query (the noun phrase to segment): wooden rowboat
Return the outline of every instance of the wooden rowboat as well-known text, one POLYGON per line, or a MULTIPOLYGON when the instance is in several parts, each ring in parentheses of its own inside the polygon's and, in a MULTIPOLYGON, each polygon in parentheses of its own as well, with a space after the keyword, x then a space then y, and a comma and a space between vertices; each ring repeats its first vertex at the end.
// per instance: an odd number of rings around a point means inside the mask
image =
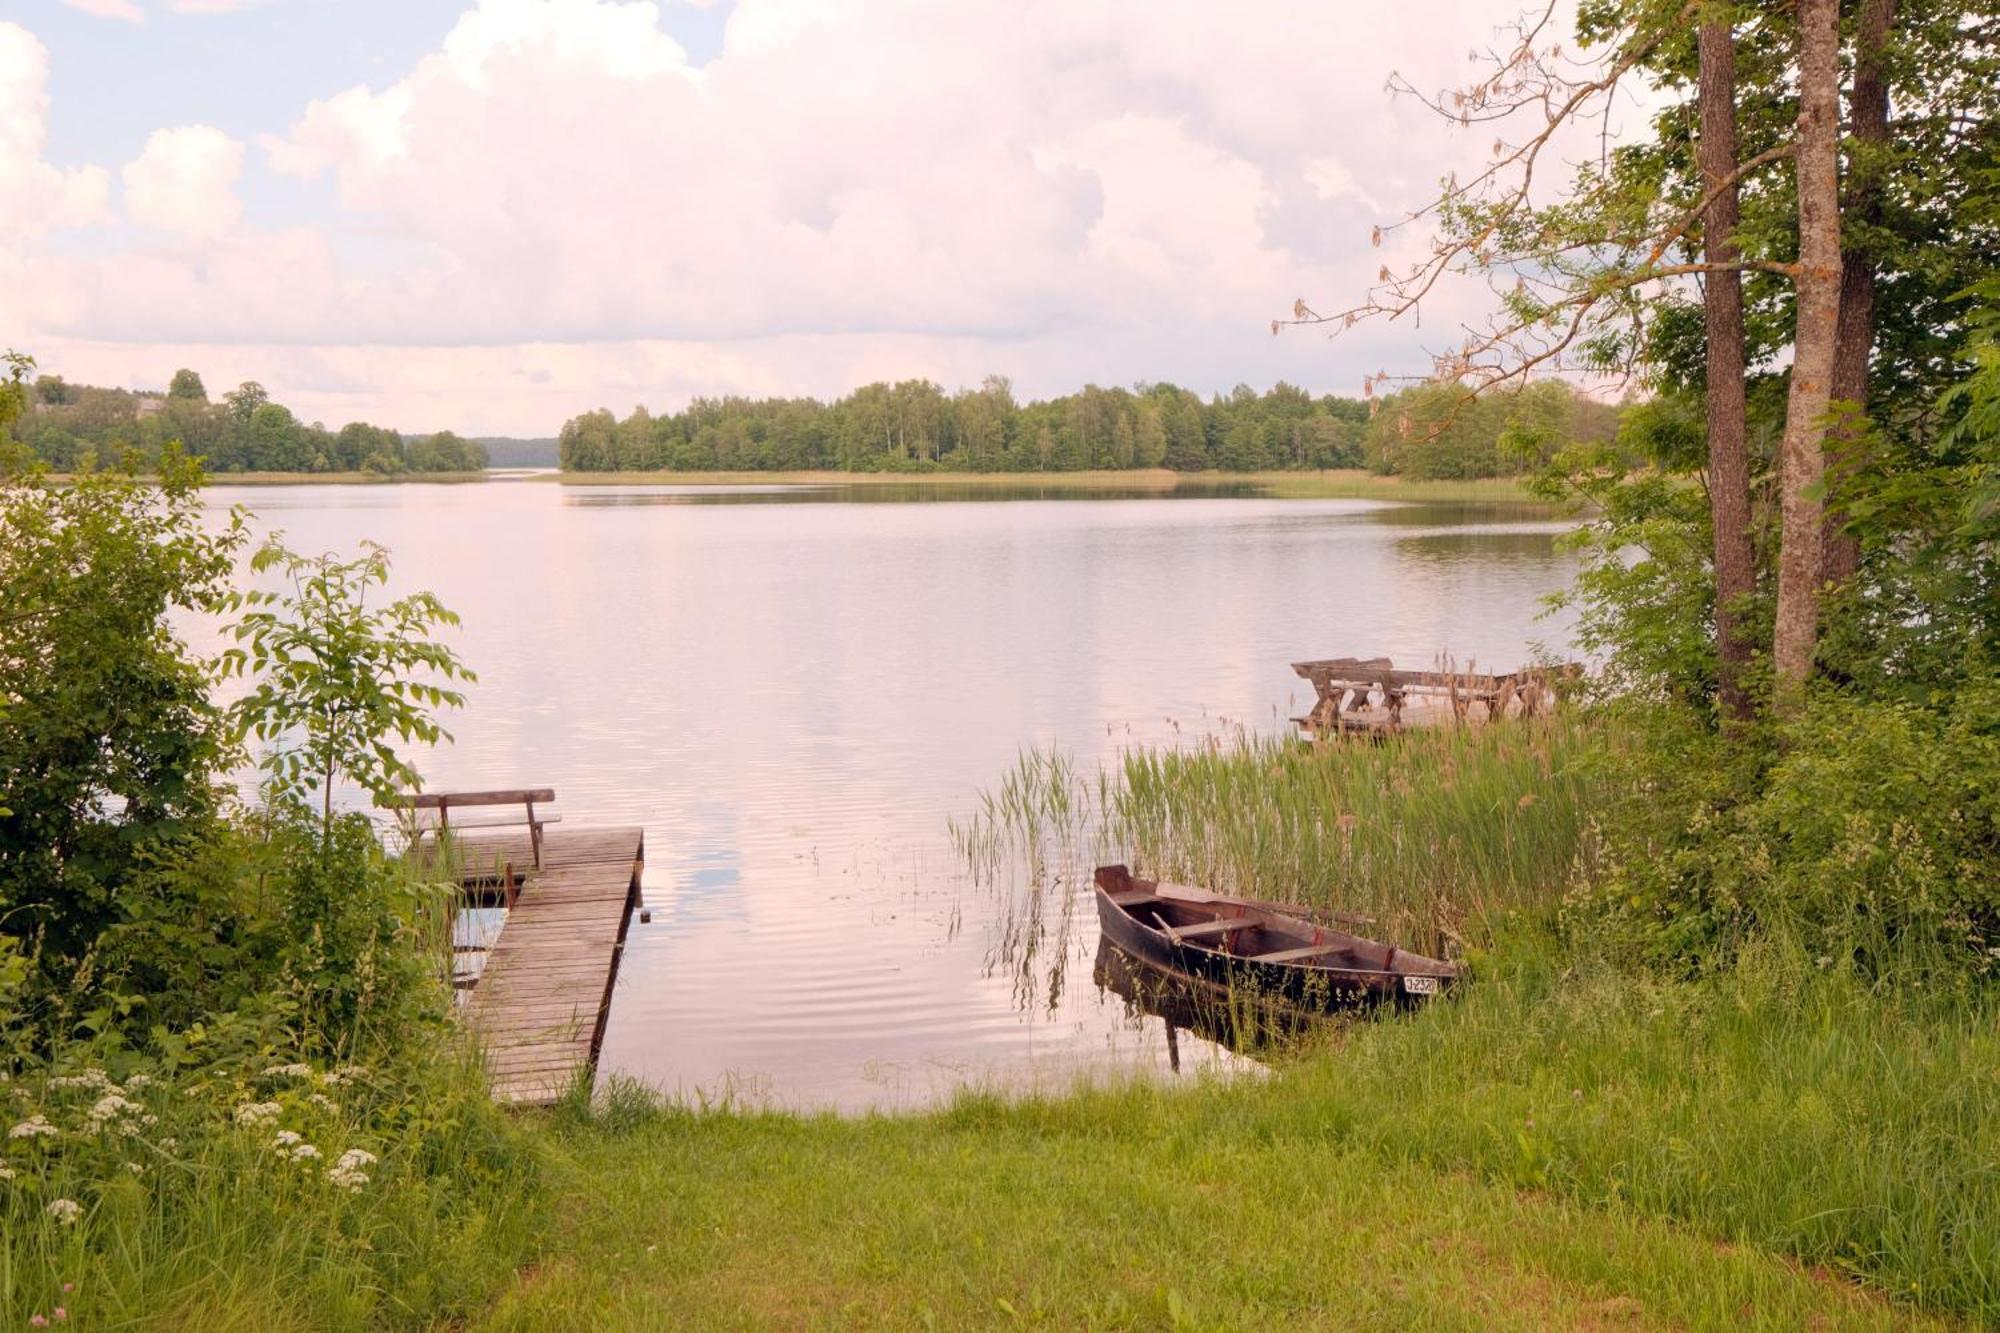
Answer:
POLYGON ((1358 936, 1266 903, 1136 878, 1125 865, 1108 865, 1095 870, 1096 900, 1103 937, 1142 963, 1229 995, 1317 1014, 1382 1005, 1408 1007, 1449 990, 1459 978, 1455 965, 1358 936))

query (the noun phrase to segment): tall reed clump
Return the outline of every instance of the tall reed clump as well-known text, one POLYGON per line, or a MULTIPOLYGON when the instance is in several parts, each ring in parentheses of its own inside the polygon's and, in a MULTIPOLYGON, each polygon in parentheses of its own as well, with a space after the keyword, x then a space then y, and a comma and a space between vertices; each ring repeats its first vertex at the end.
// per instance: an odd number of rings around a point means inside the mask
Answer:
POLYGON ((1607 739, 1578 715, 1560 714, 1548 718, 1404 733, 1381 742, 1308 746, 1286 739, 1255 737, 1221 749, 1130 751, 1108 792, 1107 827, 1149 876, 1364 913, 1391 939, 1414 948, 1484 945, 1506 913, 1554 908, 1577 877, 1602 766, 1580 761, 1607 739))

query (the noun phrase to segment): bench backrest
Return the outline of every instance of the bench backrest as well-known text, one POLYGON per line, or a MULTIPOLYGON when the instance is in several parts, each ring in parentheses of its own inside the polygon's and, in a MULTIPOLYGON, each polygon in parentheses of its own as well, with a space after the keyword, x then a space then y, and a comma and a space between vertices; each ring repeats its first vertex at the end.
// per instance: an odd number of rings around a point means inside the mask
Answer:
POLYGON ((393 805, 421 809, 437 809, 449 807, 469 807, 554 802, 555 790, 548 788, 468 792, 449 792, 423 793, 395 798, 393 805))

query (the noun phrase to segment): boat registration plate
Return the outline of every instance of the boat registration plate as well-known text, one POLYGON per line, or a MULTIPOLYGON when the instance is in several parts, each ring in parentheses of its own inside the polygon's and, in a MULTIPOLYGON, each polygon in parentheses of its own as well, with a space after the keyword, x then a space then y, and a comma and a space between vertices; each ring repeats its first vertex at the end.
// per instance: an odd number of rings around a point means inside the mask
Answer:
POLYGON ((1408 975, 1403 978, 1403 986, 1407 993, 1428 995, 1438 993, 1439 983, 1437 977, 1421 975, 1408 975))

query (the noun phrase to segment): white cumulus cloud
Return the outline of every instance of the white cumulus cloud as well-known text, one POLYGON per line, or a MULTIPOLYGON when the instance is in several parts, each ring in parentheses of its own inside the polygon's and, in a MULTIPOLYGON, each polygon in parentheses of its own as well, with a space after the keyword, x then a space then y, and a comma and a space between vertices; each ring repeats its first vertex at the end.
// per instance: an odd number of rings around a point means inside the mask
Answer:
POLYGON ((108 176, 98 168, 60 169, 43 160, 47 134, 47 51, 36 37, 18 24, 0 22, 0 247, 41 236, 52 229, 101 221, 107 216, 108 176))
MULTIPOLYGON (((480 376, 465 398, 516 417, 491 429, 548 427, 578 401, 654 402, 708 389, 836 392, 867 376, 925 374, 958 384, 998 370, 1032 393, 1167 377, 1204 389, 1287 378, 1351 392, 1377 366, 1423 364, 1404 329, 1361 328, 1335 345, 1306 333, 1272 340, 1267 325, 1299 296, 1330 305, 1360 293, 1386 256, 1367 241, 1386 204, 1416 202, 1482 148, 1382 90, 1392 68, 1424 87, 1463 81, 1465 45, 1490 37, 1496 17, 1480 0, 1417 0, 1387 13, 1308 0, 871 0, 736 0, 717 56, 697 66, 664 27, 660 5, 619 0, 475 0, 433 51, 391 77, 319 98, 257 137, 261 169, 321 185, 322 214, 272 230, 241 214, 242 145, 205 126, 159 130, 125 171, 126 214, 180 243, 40 257, 23 296, 45 341, 63 346, 234 345, 273 375, 309 356, 417 393, 405 366, 480 376), (551 373, 538 379, 498 374, 512 347, 551 373)), ((300 386, 329 405, 348 390, 300 386)))
POLYGON ((244 146, 214 127, 198 125, 155 130, 149 137, 139 157, 126 165, 122 173, 126 216, 140 225, 192 238, 217 238, 229 232, 241 218, 242 206, 236 191, 244 160, 244 146))

